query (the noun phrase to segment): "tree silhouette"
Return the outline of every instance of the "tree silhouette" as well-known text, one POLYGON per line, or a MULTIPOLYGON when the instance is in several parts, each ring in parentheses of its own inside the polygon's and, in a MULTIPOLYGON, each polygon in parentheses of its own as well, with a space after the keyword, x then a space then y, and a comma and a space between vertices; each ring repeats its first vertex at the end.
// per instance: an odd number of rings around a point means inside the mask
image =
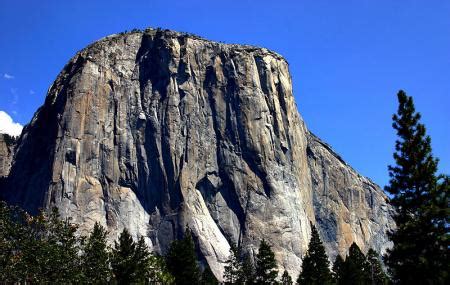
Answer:
POLYGON ((448 271, 450 262, 449 257, 449 217, 448 210, 450 202, 448 187, 443 176, 439 184, 436 174, 438 167, 438 160, 432 156, 431 142, 424 125, 420 123, 421 115, 416 112, 412 97, 408 96, 401 90, 397 95, 399 104, 397 114, 393 114, 393 127, 396 131, 398 137, 395 144, 395 165, 389 166, 390 181, 385 190, 392 195, 391 204, 397 209, 394 217, 397 227, 389 236, 394 244, 393 248, 387 251, 385 259, 394 282, 402 284, 446 284, 450 283, 448 271))
POLYGON ((300 284, 306 284, 317 285, 321 284, 325 285, 327 284, 331 284, 332 280, 331 273, 329 267, 329 261, 325 251, 325 249, 320 239, 319 234, 315 226, 311 224, 311 238, 309 244, 308 250, 303 259, 302 266, 302 270, 297 282, 300 284))
POLYGON ((227 263, 225 267, 224 276, 223 276, 225 284, 235 284, 240 283, 241 280, 242 282, 243 272, 243 265, 241 261, 240 260, 240 256, 239 252, 237 248, 234 244, 231 244, 229 253, 229 257, 226 263, 227 263))
POLYGON ((217 279, 211 270, 209 266, 208 267, 207 265, 202 274, 201 280, 201 284, 206 285, 215 285, 219 284, 218 280, 217 279))
POLYGON ((380 261, 380 257, 377 252, 370 248, 367 254, 367 260, 369 264, 370 271, 369 272, 370 280, 370 284, 375 285, 384 285, 388 284, 388 279, 382 267, 382 265, 380 261))
POLYGON ((104 284, 108 283, 111 277, 111 271, 109 265, 109 255, 108 251, 106 238, 107 234, 106 230, 98 223, 95 224, 83 248, 83 253, 81 257, 81 265, 83 273, 85 279, 95 284, 104 284))
POLYGON ((349 247, 349 253, 346 259, 343 264, 340 279, 338 280, 339 284, 358 285, 362 285, 369 284, 370 280, 370 274, 369 276, 370 269, 369 264, 365 256, 355 242, 349 247))
POLYGON ((345 275, 346 275, 344 264, 344 260, 342 259, 341 255, 338 254, 335 259, 332 269, 333 273, 332 273, 334 285, 335 284, 337 285, 344 284, 339 281, 342 280, 343 280, 345 275))
POLYGON ((274 253, 271 249, 270 245, 263 239, 260 244, 258 253, 256 257, 255 276, 255 284, 275 284, 278 273, 277 269, 276 271, 277 266, 274 253))
POLYGON ((180 240, 173 241, 166 257, 167 266, 172 275, 174 276, 176 284, 199 284, 201 280, 200 279, 200 270, 198 266, 197 261, 195 250, 195 247, 192 236, 191 232, 187 227, 184 238, 180 240))
POLYGON ((115 245, 112 251, 112 256, 111 265, 114 276, 118 284, 129 284, 136 281, 137 264, 134 259, 136 249, 136 245, 132 237, 129 233, 127 229, 125 228, 120 235, 118 241, 115 241, 115 245))
POLYGON ((283 273, 282 277, 281 278, 281 284, 284 285, 292 285, 293 283, 292 279, 288 272, 285 270, 283 273))

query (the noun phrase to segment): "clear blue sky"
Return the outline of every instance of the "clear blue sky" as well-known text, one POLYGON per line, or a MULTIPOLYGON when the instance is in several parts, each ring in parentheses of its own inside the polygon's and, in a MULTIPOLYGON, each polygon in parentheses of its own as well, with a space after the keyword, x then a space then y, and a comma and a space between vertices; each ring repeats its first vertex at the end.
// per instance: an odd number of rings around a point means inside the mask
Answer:
POLYGON ((440 168, 442 172, 450 173, 450 1, 439 0, 403 1, 384 0, 326 1, 313 0, 281 1, 211 1, 94 1, 0 0, 0 108, 21 124, 26 124, 43 101, 47 89, 70 57, 88 44, 106 35, 136 28, 160 27, 195 33, 211 40, 258 45, 277 51, 289 61, 294 84, 294 91, 299 110, 311 130, 327 142, 355 168, 382 186, 388 181, 387 167, 391 160, 395 137, 391 124, 391 115, 396 109, 396 91, 402 88, 413 97, 431 136, 435 155, 441 159, 440 168))

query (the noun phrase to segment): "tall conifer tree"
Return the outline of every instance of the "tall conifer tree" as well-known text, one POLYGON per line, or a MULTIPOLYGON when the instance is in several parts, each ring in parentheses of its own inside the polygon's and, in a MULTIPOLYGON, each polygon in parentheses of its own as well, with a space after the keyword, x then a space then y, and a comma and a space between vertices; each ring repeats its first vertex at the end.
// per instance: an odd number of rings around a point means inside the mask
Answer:
POLYGON ((160 271, 162 268, 152 268, 155 263, 152 263, 152 256, 145 242, 143 237, 140 237, 136 243, 126 228, 122 233, 120 234, 118 243, 116 240, 113 250, 112 250, 111 265, 115 278, 118 284, 144 283, 150 281, 155 275, 155 271, 160 271))
POLYGON ((111 271, 109 265, 109 255, 106 238, 107 232, 99 223, 95 223, 94 227, 89 236, 86 242, 83 247, 83 253, 81 259, 81 265, 84 277, 90 282, 96 284, 106 284, 109 282, 111 275, 111 271))
POLYGON ((150 278, 155 275, 151 271, 155 270, 155 268, 152 268, 152 259, 153 257, 149 250, 148 246, 146 244, 143 236, 140 236, 136 243, 134 255, 133 259, 136 265, 135 279, 134 283, 144 283, 150 280, 150 278))
POLYGON ((244 284, 252 284, 254 283, 255 275, 255 270, 254 265, 251 259, 249 254, 247 254, 243 256, 242 267, 242 278, 241 283, 244 284))
POLYGON ((346 273, 345 272, 344 261, 340 254, 338 254, 335 259, 332 269, 333 273, 332 274, 334 284, 339 285, 341 285, 340 279, 341 281, 346 273))
POLYGON ((218 285, 219 283, 217 279, 213 273, 208 265, 207 265, 203 272, 202 271, 201 284, 204 285, 218 285))
POLYGON ((118 284, 129 284, 135 281, 135 274, 137 270, 136 265, 134 258, 136 249, 136 245, 132 237, 129 233, 127 229, 125 228, 120 235, 118 241, 119 242, 115 241, 115 245, 112 251, 112 256, 111 265, 114 276, 118 284))
POLYGON ((349 248, 349 252, 344 262, 338 254, 333 265, 333 275, 334 283, 340 285, 363 285, 370 284, 370 275, 369 277, 370 268, 369 264, 365 256, 356 244, 357 243, 353 243, 349 248))
POLYGON ((170 273, 174 276, 176 284, 199 284, 201 277, 200 270, 198 266, 197 261, 195 250, 195 245, 192 236, 191 231, 187 228, 185 232, 185 237, 181 240, 177 240, 172 243, 168 253, 166 257, 167 266, 170 273))
POLYGON ((439 183, 436 176, 438 160, 432 156, 431 139, 426 133, 425 126, 420 123, 421 115, 416 112, 412 97, 406 95, 405 91, 399 91, 397 95, 399 103, 397 114, 393 114, 393 127, 396 131, 398 138, 395 144, 395 165, 389 166, 390 183, 385 190, 392 195, 391 204, 397 209, 394 218, 398 228, 389 235, 394 244, 393 248, 387 251, 386 261, 394 282, 401 284, 444 284, 449 282, 448 268, 450 263, 449 256, 449 193, 448 188, 439 183))
POLYGON ((302 266, 302 270, 298 278, 298 284, 324 285, 331 284, 332 280, 331 273, 329 267, 329 261, 325 251, 325 249, 320 239, 319 234, 315 226, 311 224, 311 229, 312 233, 307 252, 303 259, 302 266))
POLYGON ((370 271, 369 272, 370 283, 368 284, 375 285, 384 285, 388 284, 388 279, 383 269, 380 261, 380 257, 377 252, 370 248, 367 254, 367 259, 369 266, 370 271))
POLYGON ((277 266, 274 253, 271 249, 270 245, 263 239, 260 244, 257 256, 256 257, 255 280, 255 284, 276 284, 276 279, 278 275, 277 266))
POLYGON ((225 284, 236 284, 242 280, 243 274, 243 265, 240 259, 239 252, 237 248, 233 243, 230 248, 229 255, 229 257, 226 263, 227 263, 225 267, 224 276, 223 276, 225 284))
POLYGON ((369 283, 369 277, 370 267, 366 257, 355 242, 353 242, 349 249, 349 253, 344 263, 344 266, 346 274, 345 278, 342 280, 342 284, 355 285, 363 285, 369 283))

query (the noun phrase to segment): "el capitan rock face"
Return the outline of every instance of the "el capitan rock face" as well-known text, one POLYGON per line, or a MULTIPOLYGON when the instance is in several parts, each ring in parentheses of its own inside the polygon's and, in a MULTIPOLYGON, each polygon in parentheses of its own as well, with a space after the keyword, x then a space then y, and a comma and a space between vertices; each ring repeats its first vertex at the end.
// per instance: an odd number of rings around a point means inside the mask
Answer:
POLYGON ((250 254, 255 253, 263 237, 272 245, 280 267, 285 268, 295 277, 299 271, 302 256, 306 251, 310 235, 310 221, 316 223, 330 255, 343 254, 354 240, 366 251, 370 246, 380 251, 387 246, 385 231, 393 227, 391 209, 379 187, 358 174, 308 131, 296 108, 287 62, 277 54, 262 48, 212 42, 190 35, 164 30, 147 30, 106 37, 82 50, 70 60, 49 90, 45 103, 36 113, 24 130, 18 144, 6 186, 0 192, 9 201, 32 211, 57 205, 63 217, 71 217, 86 234, 97 220, 108 229, 112 240, 126 226, 134 236, 143 235, 154 250, 165 253, 171 240, 181 237, 186 225, 192 229, 202 261, 207 262, 217 277, 221 278, 231 242, 238 243, 250 254))

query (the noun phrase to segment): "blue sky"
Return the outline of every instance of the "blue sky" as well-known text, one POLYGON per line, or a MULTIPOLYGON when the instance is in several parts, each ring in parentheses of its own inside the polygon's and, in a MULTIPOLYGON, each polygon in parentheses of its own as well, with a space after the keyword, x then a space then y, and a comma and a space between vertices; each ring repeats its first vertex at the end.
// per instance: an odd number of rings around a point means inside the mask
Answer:
POLYGON ((396 1, 388 0, 322 1, 318 0, 282 1, 210 1, 48 1, 0 0, 0 111, 6 111, 17 123, 26 124, 43 101, 48 88, 66 62, 78 51, 90 43, 106 35, 136 28, 161 27, 194 33, 212 40, 256 45, 269 48, 283 55, 289 62, 298 108, 310 129, 333 147, 353 167, 382 186, 388 182, 387 165, 391 162, 395 136, 391 126, 391 115, 396 109, 396 92, 401 88, 414 97, 417 109, 422 113, 424 122, 432 139, 434 154, 441 159, 440 172, 450 173, 450 1, 428 0, 417 1, 409 0, 396 1))

